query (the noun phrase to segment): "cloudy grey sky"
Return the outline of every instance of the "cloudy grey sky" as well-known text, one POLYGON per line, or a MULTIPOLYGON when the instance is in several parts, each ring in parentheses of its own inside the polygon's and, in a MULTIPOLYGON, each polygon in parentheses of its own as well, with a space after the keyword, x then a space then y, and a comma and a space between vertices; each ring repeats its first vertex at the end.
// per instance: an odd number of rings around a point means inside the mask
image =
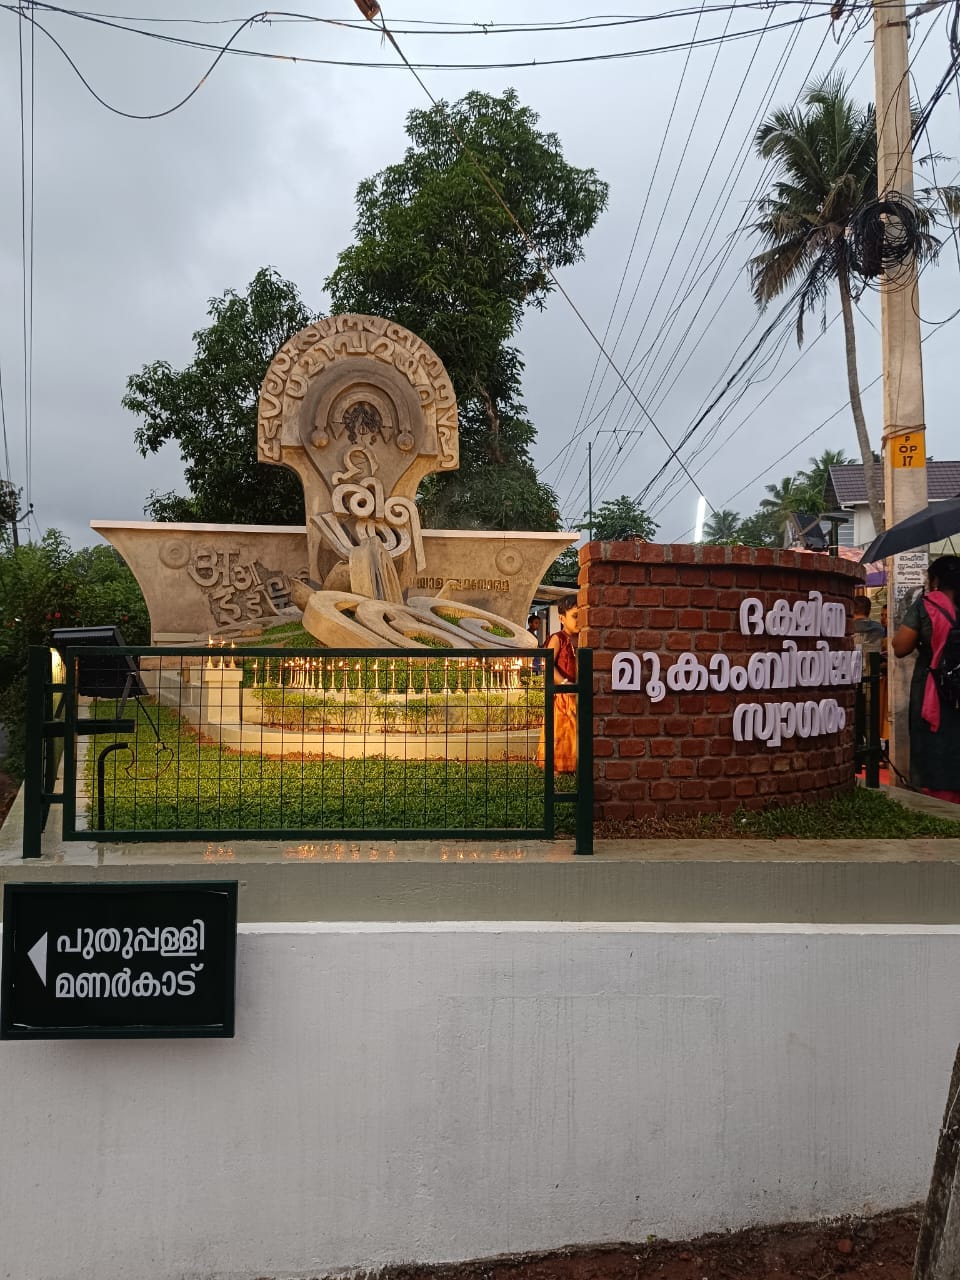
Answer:
MULTIPOLYGON (((103 110, 42 33, 35 36, 32 462, 28 484, 40 527, 62 527, 77 546, 94 540, 88 520, 140 518, 148 491, 181 487, 176 451, 141 460, 133 445, 134 420, 119 405, 127 375, 155 358, 185 364, 211 295, 245 284, 267 263, 295 281, 309 306, 325 310, 322 282, 351 238, 356 183, 403 154, 405 112, 427 104, 422 89, 373 31, 278 21, 244 31, 237 46, 281 55, 382 63, 373 69, 228 55, 186 107, 159 121, 127 120, 103 110)), ((833 35, 823 5, 798 2, 685 17, 561 33, 402 35, 411 62, 460 64, 573 58, 676 44, 680 49, 644 57, 503 70, 433 70, 422 73, 434 95, 454 99, 473 87, 496 93, 511 85, 561 139, 570 162, 595 168, 611 186, 610 204, 587 243, 584 262, 563 275, 563 284, 625 372, 667 440, 676 443, 761 332, 743 268, 753 246, 741 228, 762 173, 747 144, 767 107, 792 103, 807 79, 838 65, 854 80, 860 97, 873 98, 870 26, 833 35), (684 48, 694 38, 765 27, 765 34, 708 47, 684 48), (774 28, 806 13, 816 15, 800 27, 774 28)), ((540 434, 535 456, 572 521, 586 508, 586 442, 594 440, 595 500, 642 492, 670 454, 607 366, 577 318, 557 294, 544 313, 528 317, 519 341, 526 359, 525 397, 540 434)), ((802 356, 788 333, 740 399, 723 401, 683 453, 712 506, 752 512, 764 489, 828 446, 854 452, 838 323, 821 336, 813 324, 802 356)), ((12 476, 26 485, 20 183, 20 88, 18 18, 0 9, 0 160, 5 198, 0 206, 0 351, 12 476)), ((42 18, 101 97, 128 112, 158 112, 180 99, 205 71, 212 55, 50 13, 42 18)), ((590 0, 391 0, 386 17, 397 30, 413 20, 529 23, 580 18, 607 8, 590 0)), ((941 458, 959 453, 952 380, 960 319, 929 331, 925 357, 928 452, 941 458)), ((244 18, 245 10, 227 0, 189 4, 118 0, 103 10, 139 19, 147 29, 222 43, 231 26, 143 22, 152 17, 244 18)), ((693 522, 695 490, 672 466, 647 495, 666 537, 684 536, 693 522)), ((942 18, 933 13, 914 25, 916 94, 924 99, 948 62, 942 18)), ((958 305, 958 256, 949 242, 939 265, 923 275, 921 314, 941 321, 958 305)), ((862 381, 879 374, 878 306, 867 294, 859 329, 862 381)), ((941 152, 960 158, 960 111, 953 95, 934 117, 933 142, 941 152)), ((317 0, 307 11, 319 17, 356 19, 353 0, 317 0)), ((879 386, 865 393, 871 432, 880 440, 879 386)), ((669 6, 631 0, 618 13, 650 16, 669 6)), ((955 177, 960 159, 938 165, 939 181, 955 177)))

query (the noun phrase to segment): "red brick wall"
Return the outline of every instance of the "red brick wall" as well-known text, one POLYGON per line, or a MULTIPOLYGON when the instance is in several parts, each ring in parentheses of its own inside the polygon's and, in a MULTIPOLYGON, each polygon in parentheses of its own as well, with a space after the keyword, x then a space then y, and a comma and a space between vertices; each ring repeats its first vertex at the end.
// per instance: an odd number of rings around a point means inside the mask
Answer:
MULTIPOLYGON (((664 671, 682 651, 693 650, 703 662, 720 650, 739 664, 758 651, 781 651, 780 637, 740 634, 739 607, 743 597, 758 597, 768 610, 778 598, 805 599, 812 588, 847 607, 847 637, 829 639, 831 649, 851 648, 852 598, 863 577, 857 564, 808 553, 736 547, 593 542, 580 550, 580 641, 595 651, 595 771, 596 817, 612 820, 766 807, 769 803, 792 803, 835 794, 853 786, 853 710, 855 691, 850 687, 734 692, 667 692, 663 700, 653 704, 645 692, 611 691, 611 664, 617 651, 658 652, 664 671), (733 713, 738 702, 796 701, 832 697, 846 709, 847 727, 835 734, 786 740, 779 746, 733 740, 733 713)), ((814 648, 817 640, 797 637, 798 650, 814 648)))

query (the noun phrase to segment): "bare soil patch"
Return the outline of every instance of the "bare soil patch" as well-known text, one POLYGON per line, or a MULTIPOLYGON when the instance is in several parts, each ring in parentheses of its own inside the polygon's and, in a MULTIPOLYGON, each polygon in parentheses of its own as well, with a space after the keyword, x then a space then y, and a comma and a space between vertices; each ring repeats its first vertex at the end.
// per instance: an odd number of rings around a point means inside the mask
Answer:
POLYGON ((705 1236, 690 1242, 670 1242, 654 1239, 641 1244, 565 1249, 548 1254, 507 1257, 438 1266, 398 1265, 367 1273, 357 1280, 830 1280, 841 1275, 846 1280, 910 1280, 920 1220, 919 1209, 864 1219, 842 1219, 824 1223, 755 1228, 739 1232, 705 1236))

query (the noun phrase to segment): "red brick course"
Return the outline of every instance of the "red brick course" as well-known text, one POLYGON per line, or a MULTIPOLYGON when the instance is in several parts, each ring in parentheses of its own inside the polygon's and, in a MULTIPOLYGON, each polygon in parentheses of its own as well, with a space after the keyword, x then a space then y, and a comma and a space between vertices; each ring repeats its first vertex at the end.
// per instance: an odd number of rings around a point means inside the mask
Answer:
MULTIPOLYGON (((593 542, 580 550, 580 642, 595 651, 595 772, 596 818, 614 820, 767 807, 773 803, 797 803, 846 791, 853 785, 853 689, 842 687, 766 691, 668 692, 660 702, 652 704, 644 692, 612 692, 610 672, 614 653, 656 651, 662 662, 661 679, 678 653, 689 649, 702 657, 722 650, 737 664, 759 651, 780 651, 781 641, 775 636, 742 636, 739 627, 739 604, 745 596, 757 596, 768 610, 778 598, 805 599, 810 589, 846 606, 849 632, 853 595, 862 582, 862 570, 851 562, 800 552, 735 547, 593 542), (847 727, 841 732, 810 739, 793 738, 772 749, 762 742, 733 742, 733 711, 739 702, 798 701, 831 697, 847 710, 847 727)), ((852 647, 850 636, 829 639, 831 649, 852 647)), ((797 638, 800 650, 815 648, 815 639, 797 638)))

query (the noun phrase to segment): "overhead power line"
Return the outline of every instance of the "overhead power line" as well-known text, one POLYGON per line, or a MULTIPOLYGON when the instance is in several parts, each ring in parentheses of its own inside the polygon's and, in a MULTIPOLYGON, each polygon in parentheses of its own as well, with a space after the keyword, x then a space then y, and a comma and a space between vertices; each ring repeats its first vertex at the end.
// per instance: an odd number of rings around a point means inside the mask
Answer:
MULTIPOLYGON (((407 66, 434 107, 441 110, 451 134, 456 140, 528 247, 552 281, 602 355, 668 449, 675 455, 674 450, 660 428, 636 394, 604 345, 536 245, 506 202, 494 181, 454 124, 447 116, 445 107, 435 98, 422 78, 410 64, 400 45, 387 26, 386 18, 381 9, 380 28, 403 62, 407 66)), ((677 456, 677 462, 691 481, 702 491, 696 478, 683 461, 677 456)))
MULTIPOLYGON (((798 32, 794 32, 782 53, 763 94, 759 96, 757 109, 743 139, 738 148, 739 162, 722 184, 721 191, 722 202, 718 208, 712 210, 704 230, 711 233, 705 237, 698 259, 692 259, 675 292, 653 342, 629 372, 631 378, 643 371, 654 352, 663 345, 687 300, 697 291, 702 283, 704 262, 714 241, 721 213, 727 208, 734 193, 737 179, 742 172, 749 154, 749 145, 757 123, 772 102, 796 42, 798 32), (679 303, 677 298, 686 280, 693 277, 679 303)), ((601 455, 597 487, 601 493, 606 483, 635 449, 643 435, 644 427, 640 422, 626 430, 614 454, 609 444, 601 455), (605 462, 607 470, 602 471, 605 462)), ((706 270, 718 263, 697 307, 697 319, 702 314, 704 303, 722 271, 732 242, 745 226, 752 210, 752 202, 764 180, 762 172, 754 186, 754 191, 745 203, 737 228, 727 236, 727 243, 722 245, 707 265, 706 270)), ((681 335, 672 355, 662 371, 654 388, 654 395, 661 388, 670 370, 677 360, 692 327, 692 320, 681 335)), ((707 322, 698 341, 689 353, 667 389, 660 397, 658 403, 661 407, 669 391, 679 378, 679 374, 692 357, 711 322, 707 322)), ((810 76, 830 32, 826 30, 804 80, 810 76)), ((615 392, 607 401, 600 416, 601 428, 619 392, 615 392)), ((716 317, 723 303, 737 285, 734 277, 710 320, 716 317)), ((631 351, 631 358, 636 351, 650 318, 649 312, 631 351)), ((681 241, 692 223, 687 216, 674 251, 675 258, 681 241)), ((719 145, 708 144, 707 149, 713 156, 719 153, 719 145)), ((582 491, 582 484, 576 495, 571 495, 570 510, 582 491)), ((621 410, 618 426, 623 423, 628 406, 621 410)), ((702 181, 694 208, 703 194, 704 186, 702 181)), ((642 397, 644 384, 637 382, 642 397)), ((759 316, 750 330, 755 329, 759 323, 759 316)), ((844 53, 842 48, 837 55, 835 61, 844 53)), ((748 74, 756 54, 747 67, 748 74)), ((666 279, 662 278, 658 296, 666 279)), ((726 368, 734 361, 732 356, 726 368)), ((846 48, 852 35, 844 44, 846 48)))
MULTIPOLYGON (((750 386, 769 377, 769 373, 764 373, 761 379, 757 374, 770 363, 771 356, 765 353, 758 369, 751 368, 740 371, 745 380, 740 384, 736 380, 725 387, 724 396, 735 391, 735 399, 727 404, 716 424, 714 430, 721 425, 725 418, 743 397, 750 386)), ((709 319, 702 325, 700 337, 688 353, 686 358, 677 370, 669 386, 658 399, 654 401, 656 412, 662 407, 668 393, 676 384, 682 371, 693 357, 704 337, 710 330, 725 301, 735 287, 739 276, 735 276, 709 319)), ((771 166, 768 165, 760 175, 754 187, 754 191, 748 199, 736 231, 731 235, 736 236, 746 229, 747 220, 752 210, 753 203, 764 181, 765 175, 771 166)), ((746 336, 741 342, 714 385, 713 389, 701 404, 698 415, 702 414, 703 406, 720 385, 725 373, 731 366, 736 358, 737 353, 761 323, 761 316, 758 314, 746 336)), ((681 340, 681 344, 676 347, 666 366, 661 373, 653 389, 654 396, 662 385, 671 367, 675 365, 684 340, 691 330, 689 324, 681 340)), ((673 327, 682 305, 682 302, 668 318, 670 324, 661 324, 653 346, 648 351, 648 356, 658 344, 662 345, 666 336, 673 327)), ((853 29, 834 59, 831 68, 839 62, 843 53, 857 33, 857 29, 853 29)), ((639 431, 631 430, 627 434, 630 439, 627 455, 635 448, 642 434, 642 427, 639 431)), ((703 303, 720 274, 722 266, 717 268, 698 309, 702 313, 703 303)), ((820 51, 819 48, 803 82, 805 84, 813 70, 820 51)), ((742 171, 749 147, 744 146, 739 171, 742 171)), ((767 108, 761 104, 755 117, 755 121, 759 120, 767 108)), ((773 356, 774 368, 783 354, 782 349, 773 356)), ((661 476, 671 465, 670 459, 656 475, 661 476)), ((771 87, 767 101, 772 103, 775 87, 771 87)), ((669 487, 675 485, 681 477, 677 476, 669 482, 669 487)), ((646 382, 639 386, 641 396, 645 394, 646 382)), ((695 285, 687 290, 684 300, 693 293, 695 285)), ((725 208, 732 193, 732 186, 723 206, 725 208)), ((701 263, 709 246, 709 242, 701 254, 701 263)), ((860 66, 870 57, 868 49, 860 66)), ((691 457, 696 458, 702 450, 702 446, 691 457)), ((613 464, 622 464, 622 460, 616 457, 613 464)), ((826 32, 820 48, 821 50, 826 40, 826 32)), ((697 262, 695 270, 699 271, 701 264, 697 262)), ((707 419, 700 417, 700 426, 707 419)), ((778 337, 778 344, 782 347, 782 341, 778 337)), ((604 482, 601 477, 601 489, 604 482)))
MULTIPOLYGON (((261 11, 243 20, 226 43, 222 45, 148 30, 122 22, 51 5, 37 6, 45 13, 65 16, 166 43, 214 52, 216 56, 204 75, 186 95, 164 110, 148 113, 130 112, 109 103, 91 84, 60 40, 24 6, 6 3, 0 7, 34 26, 54 45, 90 94, 107 110, 131 119, 157 119, 173 113, 192 99, 226 54, 305 64, 384 70, 404 69, 394 62, 338 58, 325 58, 236 47, 234 43, 244 29, 255 24, 270 22, 281 16, 311 20, 311 15, 277 15, 270 11, 261 11)), ((529 69, 550 66, 601 63, 652 56, 684 50, 689 42, 682 41, 655 46, 565 57, 536 57, 513 61, 460 63, 450 62, 407 62, 406 68, 417 71, 465 71, 529 69)), ((769 30, 785 29, 809 21, 813 14, 766 26, 704 37, 695 44, 701 47, 753 38, 769 30)))
MULTIPOLYGON (((849 410, 849 401, 845 401, 843 404, 811 430, 794 442, 790 447, 723 501, 722 508, 726 509, 728 505, 762 479, 843 413, 849 410)), ((882 372, 864 385, 860 390, 867 391, 882 381, 882 372)), ((920 339, 922 344, 942 332, 944 325, 940 325, 920 339)), ((692 526, 680 536, 681 542, 692 530, 692 526)))
MULTIPOLYGON (((255 15, 243 21, 230 38, 220 49, 205 73, 189 92, 171 106, 160 111, 149 113, 129 112, 113 105, 97 92, 59 40, 29 12, 22 7, 3 5, 1 7, 16 14, 31 25, 31 37, 37 29, 57 48, 83 85, 99 104, 112 113, 125 118, 139 120, 150 120, 159 119, 172 114, 184 106, 197 94, 222 59, 230 50, 232 44, 248 26, 262 19, 262 14, 255 15)), ((136 30, 128 27, 117 27, 130 32, 136 30)), ((156 33, 137 32, 152 37, 156 33)), ((69 16, 84 17, 80 13, 69 16)), ((52 6, 42 6, 48 10, 52 6)), ((70 11, 56 10, 65 13, 70 11)), ((104 24, 114 26, 118 24, 104 24)))
MULTIPOLYGON (((688 455, 688 461, 692 461, 699 457, 705 446, 716 433, 716 431, 729 413, 731 408, 734 408, 739 401, 743 396, 748 386, 753 384, 763 379, 758 379, 755 372, 752 372, 748 375, 746 384, 740 389, 736 391, 736 398, 721 414, 709 436, 691 455, 688 455)), ((627 454, 633 450, 638 442, 643 433, 642 427, 638 430, 632 428, 625 433, 630 442, 627 449, 627 454)), ((773 392, 768 392, 751 412, 739 424, 730 434, 727 438, 728 441, 742 426, 746 424, 750 417, 769 396, 773 392)), ((615 466, 622 466, 622 461, 620 456, 622 445, 613 458, 608 467, 608 476, 615 466)), ((661 325, 661 330, 656 341, 662 343, 666 333, 675 321, 679 308, 674 313, 671 325, 665 327, 661 325)), ((936 24, 936 19, 928 28, 919 46, 920 50, 930 37, 936 24)), ((657 400, 652 400, 652 410, 655 414, 661 408, 666 395, 657 400)), ((599 480, 595 480, 595 485, 597 485, 602 493, 605 477, 601 474, 599 480)), ((644 397, 648 403, 651 403, 649 395, 644 395, 646 384, 641 384, 639 388, 640 392, 644 397)), ((675 486, 683 476, 678 475, 672 480, 668 484, 667 488, 675 486)), ((660 476, 672 463, 672 458, 662 467, 658 473, 660 476)), ((661 374, 657 384, 654 388, 654 394, 662 382, 665 374, 661 374)), ((693 352, 691 351, 681 368, 682 370, 692 357, 693 352)), ((847 43, 853 38, 860 26, 852 31, 847 43)), ((620 421, 623 421, 625 410, 621 410, 620 421)), ((715 457, 719 449, 710 454, 710 458, 715 457)), ((726 296, 728 296, 733 287, 735 280, 728 290, 726 296)), ((782 350, 776 358, 777 363, 782 356, 782 350)), ((769 357, 764 357, 764 364, 769 363, 769 357)), ((863 60, 865 61, 869 56, 869 48, 863 60)), ((794 368, 799 361, 799 358, 790 368, 794 368)), ((678 374, 670 385, 675 385, 678 374)), ((676 354, 671 359, 671 363, 675 362, 676 354)), ((960 86, 958 86, 958 97, 960 97, 960 86)), ((716 317, 719 307, 711 319, 716 317)), ((922 9, 917 11, 918 13, 926 11, 922 9)), ((960 11, 960 5, 957 5, 958 11, 960 11)), ((709 325, 704 328, 705 333, 709 325)), ((839 60, 839 53, 838 56, 835 62, 839 60)), ((661 494, 664 494, 664 490, 661 490, 661 494)), ((947 317, 948 320, 953 317, 947 317)), ((950 46, 953 47, 953 42, 950 46)), ((814 345, 811 342, 810 346, 814 345)), ((727 389, 732 391, 732 388, 727 389)), ((654 500, 659 501, 659 498, 654 500)), ((768 373, 765 377, 769 376, 768 373)))
MULTIPOLYGON (((741 11, 770 11, 772 0, 726 0, 725 3, 697 5, 662 10, 647 14, 589 15, 563 20, 544 21, 444 20, 407 17, 391 20, 391 28, 395 35, 454 37, 483 37, 536 34, 580 34, 584 31, 633 27, 705 14, 724 13, 734 9, 741 11)), ((39 2, 38 8, 71 16, 130 24, 193 26, 235 26, 247 19, 243 15, 205 18, 188 15, 172 16, 168 14, 152 16, 121 14, 96 10, 86 10, 39 2)), ((284 11, 265 11, 265 20, 276 25, 311 24, 364 32, 375 36, 378 32, 364 19, 335 17, 284 11)), ((776 7, 784 9, 816 3, 824 13, 833 9, 836 0, 776 0, 776 7)), ((862 0, 851 9, 870 7, 867 0, 862 0)))
MULTIPOLYGON (((673 95, 667 120, 641 205, 631 243, 603 335, 603 343, 607 341, 637 244, 678 105, 681 99, 688 68, 704 7, 698 13, 697 22, 681 70, 678 85, 673 95)), ((571 456, 570 449, 587 428, 580 429, 595 380, 603 362, 601 355, 598 351, 586 390, 570 440, 566 448, 566 456, 554 482, 557 487, 561 483, 571 456)), ((591 409, 595 404, 607 371, 605 366, 591 404, 591 409)), ((644 260, 634 294, 634 299, 649 255, 644 260)), ((614 343, 615 351, 626 320, 626 316, 614 343)))
MULTIPOLYGON (((704 465, 708 464, 748 422, 781 384, 789 374, 799 363, 804 353, 802 352, 779 381, 756 403, 750 411, 727 435, 724 440, 704 461, 704 465)), ((704 450, 709 444, 722 424, 723 416, 714 426, 710 434, 687 459, 691 463, 700 457, 704 450)), ((674 487, 682 481, 682 474, 674 477, 658 496, 655 502, 660 502, 665 498, 669 488, 674 487)), ((935 29, 937 18, 928 28, 919 44, 917 51, 919 53, 927 42, 935 29)), ((672 460, 668 460, 653 479, 655 480, 671 467, 672 460)), ((805 351, 810 349, 822 336, 822 332, 812 342, 807 344, 805 351)), ((701 427, 706 420, 702 414, 696 425, 701 427)), ((757 380, 752 373, 748 380, 748 386, 757 380)), ((738 393, 737 400, 741 399, 746 389, 744 386, 743 391, 738 393)), ((868 49, 863 61, 865 62, 870 55, 870 50, 868 49)), ((831 327, 837 317, 835 316, 826 327, 831 327)), ((688 432, 685 436, 685 441, 689 440, 692 433, 688 432)), ((954 317, 949 315, 943 323, 947 322, 954 317)), ((858 73, 863 65, 862 61, 858 73)), ((680 449, 685 442, 681 442, 680 449)), ((655 407, 659 407, 659 403, 655 407)))
MULTIPOLYGON (((688 214, 682 221, 682 226, 669 259, 661 274, 660 279, 628 358, 632 359, 638 348, 666 284, 672 266, 691 227, 694 212, 699 205, 706 188, 708 178, 718 157, 725 130, 721 129, 720 137, 716 146, 710 148, 710 158, 702 173, 698 187, 688 214)), ((645 370, 649 368, 653 352, 664 344, 675 323, 681 308, 676 306, 671 315, 670 309, 689 276, 693 259, 691 258, 670 303, 667 304, 667 314, 659 326, 654 341, 640 359, 634 369, 638 376, 637 389, 646 400, 647 377, 645 370)), ((600 493, 623 461, 624 445, 618 441, 617 451, 610 458, 605 472, 601 471, 598 481, 598 489, 600 493)), ((713 209, 708 216, 703 235, 708 231, 712 223, 714 230, 707 238, 700 255, 700 264, 706 255, 719 221, 719 214, 729 201, 735 182, 735 177, 729 187, 727 198, 721 210, 713 209)), ((746 162, 749 139, 763 109, 762 100, 747 131, 747 136, 739 148, 741 157, 740 168, 736 172, 738 176, 746 162)), ((744 71, 739 87, 735 94, 735 100, 744 93, 755 60, 760 48, 759 43, 744 71)), ((692 135, 692 127, 677 166, 676 174, 666 198, 665 207, 669 205, 692 135)), ((643 428, 633 434, 627 449, 627 457, 637 447, 643 434, 643 428)), ((623 405, 614 431, 622 427, 629 411, 629 405, 623 405)), ((640 282, 639 278, 620 332, 622 333, 639 290, 640 282)), ((799 32, 798 28, 791 35, 785 55, 787 59, 799 32)), ((718 50, 705 85, 705 89, 712 79, 718 50)), ((781 55, 782 66, 779 75, 775 67, 774 74, 778 85, 785 56, 781 55)), ((774 91, 772 78, 767 91, 771 98, 774 91)), ((706 97, 701 96, 697 117, 706 97)), ((721 273, 723 265, 721 261, 714 278, 721 273)), ((662 383, 662 379, 653 389, 654 396, 662 383)), ((601 425, 607 422, 607 410, 601 420, 601 425)), ((600 463, 601 469, 605 459, 601 458, 600 463)), ((728 178, 720 189, 727 185, 728 178)), ((692 287, 697 283, 695 277, 692 287)), ((652 364, 657 360, 653 357, 652 364)))
MULTIPOLYGON (((35 78, 35 46, 32 26, 29 30, 29 45, 25 49, 23 24, 18 28, 19 82, 20 168, 22 319, 24 476, 24 489, 29 503, 32 486, 32 433, 34 260, 35 78)), ((7 462, 8 479, 10 469, 7 462)))
POLYGON ((2 426, 2 434, 4 457, 4 478, 8 483, 12 483, 6 412, 3 387, 2 366, 0 366, 0 426, 2 426))

